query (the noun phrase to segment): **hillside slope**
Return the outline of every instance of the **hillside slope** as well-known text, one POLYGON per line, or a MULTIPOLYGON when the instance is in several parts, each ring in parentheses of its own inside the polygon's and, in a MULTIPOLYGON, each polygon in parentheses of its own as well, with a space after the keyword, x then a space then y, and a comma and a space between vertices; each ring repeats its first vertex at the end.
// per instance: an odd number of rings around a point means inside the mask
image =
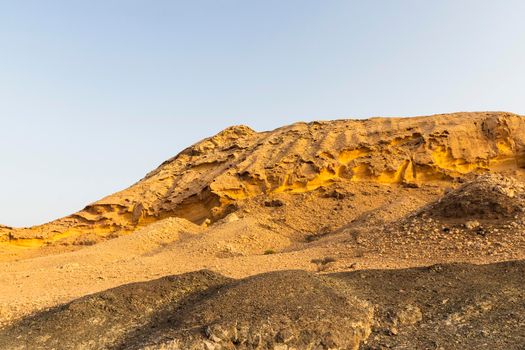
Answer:
POLYGON ((101 238, 129 233, 137 228, 168 217, 180 217, 197 224, 212 223, 235 211, 239 204, 262 195, 267 197, 281 193, 294 194, 307 193, 339 184, 346 187, 353 183, 367 183, 416 187, 426 183, 447 188, 470 176, 490 171, 521 175, 525 170, 525 117, 508 113, 487 112, 483 113, 461 113, 411 118, 374 118, 366 120, 340 120, 325 122, 298 123, 271 131, 258 133, 245 126, 231 127, 186 149, 160 166, 130 188, 109 196, 89 205, 82 211, 44 225, 22 229, 0 227, 0 241, 18 245, 37 246, 67 241, 81 244, 86 235, 101 238))
POLYGON ((125 284, 207 269, 231 278, 243 278, 262 273, 298 269, 321 274, 374 269, 396 269, 455 263, 490 264, 512 260, 525 260, 525 218, 524 117, 505 113, 460 113, 416 118, 379 118, 357 121, 348 120, 297 124, 259 134, 246 127, 230 128, 185 150, 159 167, 133 186, 90 205, 80 212, 44 225, 22 230, 0 226, 0 280, 0 325, 7 324, 35 312, 125 284))

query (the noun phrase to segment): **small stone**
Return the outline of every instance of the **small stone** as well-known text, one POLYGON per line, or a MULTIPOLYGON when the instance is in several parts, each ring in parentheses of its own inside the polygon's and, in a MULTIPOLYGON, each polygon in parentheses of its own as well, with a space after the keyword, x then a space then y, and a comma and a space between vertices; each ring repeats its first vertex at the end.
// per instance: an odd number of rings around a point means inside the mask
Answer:
POLYGON ((205 347, 205 350, 214 350, 216 349, 216 345, 208 341, 204 340, 203 342, 205 347))
POLYGON ((404 185, 403 186, 407 188, 420 188, 420 185, 417 183, 406 182, 402 184, 404 185))
POLYGON ((272 199, 274 200, 268 200, 264 202, 264 205, 267 207, 280 207, 284 205, 284 202, 282 200, 276 199, 272 199))
POLYGON ((287 329, 283 329, 278 332, 275 338, 275 340, 279 343, 287 343, 291 341, 294 337, 294 333, 287 329))
POLYGON ((391 326, 393 327, 390 327, 389 331, 391 335, 397 335, 399 332, 397 328, 398 327, 391 326))
POLYGON ((468 221, 464 224, 467 229, 471 230, 476 228, 480 226, 480 224, 479 222, 475 220, 470 220, 472 221, 468 221))
POLYGON ((235 213, 231 213, 233 214, 228 215, 225 219, 224 221, 228 223, 234 222, 239 220, 239 218, 235 213))
POLYGON ((345 198, 346 196, 347 195, 343 192, 339 190, 336 189, 326 194, 324 197, 329 198, 338 199, 340 200, 345 198))
POLYGON ((420 309, 416 306, 411 305, 407 305, 406 307, 401 310, 397 312, 397 320, 398 324, 403 325, 413 325, 422 320, 422 313, 420 309))

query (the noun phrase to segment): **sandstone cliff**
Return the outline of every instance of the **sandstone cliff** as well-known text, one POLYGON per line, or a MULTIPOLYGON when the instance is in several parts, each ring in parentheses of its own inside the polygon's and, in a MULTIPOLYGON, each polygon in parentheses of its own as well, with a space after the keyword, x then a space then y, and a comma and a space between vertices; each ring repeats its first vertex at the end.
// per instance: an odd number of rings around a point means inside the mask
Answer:
POLYGON ((375 118, 364 120, 341 120, 322 122, 298 123, 268 132, 256 132, 246 126, 231 127, 186 149, 151 172, 143 179, 129 188, 89 205, 80 212, 45 225, 24 229, 0 228, 0 240, 26 245, 39 245, 61 240, 66 237, 87 233, 103 236, 125 233, 167 217, 181 217, 198 224, 216 221, 231 212, 239 201, 248 200, 262 194, 289 193, 305 193, 335 184, 344 185, 348 183, 363 182, 383 184, 387 186, 419 186, 427 184, 450 186, 472 175, 488 172, 521 173, 525 171, 525 117, 503 112, 461 113, 411 118, 375 118))

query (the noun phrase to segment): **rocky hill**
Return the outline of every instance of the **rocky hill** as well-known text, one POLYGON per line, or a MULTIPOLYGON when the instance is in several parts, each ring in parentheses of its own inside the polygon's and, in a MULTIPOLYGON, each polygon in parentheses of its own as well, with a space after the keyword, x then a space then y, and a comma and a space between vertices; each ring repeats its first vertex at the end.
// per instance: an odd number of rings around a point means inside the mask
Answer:
POLYGON ((525 117, 507 113, 456 113, 414 118, 380 118, 299 123, 260 134, 245 126, 231 127, 182 151, 131 187, 87 206, 84 210, 47 224, 26 229, 0 226, 0 349, 269 349, 278 350, 321 349, 522 349, 524 328, 525 194, 525 117))
POLYGON ((89 205, 80 212, 48 224, 25 229, 0 228, 0 239, 14 244, 36 246, 64 241, 85 240, 86 234, 98 239, 129 233, 140 227, 167 217, 181 217, 197 224, 209 224, 221 219, 236 209, 239 203, 263 195, 267 197, 281 193, 307 193, 339 184, 344 187, 351 183, 370 183, 416 187, 426 183, 448 187, 473 175, 488 172, 523 172, 525 167, 525 117, 508 113, 459 113, 415 118, 374 118, 366 120, 339 120, 326 122, 298 123, 268 132, 256 132, 246 126, 231 127, 186 149, 151 172, 143 179, 129 188, 89 205))

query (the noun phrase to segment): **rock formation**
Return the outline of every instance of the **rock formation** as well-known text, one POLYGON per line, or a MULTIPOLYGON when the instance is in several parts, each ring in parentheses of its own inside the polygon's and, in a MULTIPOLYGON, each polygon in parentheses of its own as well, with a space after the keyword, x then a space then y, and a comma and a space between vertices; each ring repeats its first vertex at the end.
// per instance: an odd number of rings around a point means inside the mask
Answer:
POLYGON ((270 350, 386 349, 522 349, 524 344, 525 208, 525 117, 507 113, 456 113, 416 118, 380 118, 292 124, 269 132, 256 132, 245 126, 231 127, 182 151, 127 189, 92 203, 79 212, 38 227, 24 228, 0 227, 0 349, 160 349, 197 350, 266 349, 270 350))
POLYGON ((375 118, 364 120, 341 120, 326 122, 298 123, 268 132, 256 132, 246 126, 231 127, 186 149, 151 172, 143 179, 129 188, 89 205, 82 211, 48 224, 25 229, 11 229, 0 226, 0 240, 22 245, 42 245, 85 234, 92 234, 102 237, 125 234, 166 217, 181 217, 198 224, 214 222, 230 213, 239 202, 259 196, 280 193, 305 193, 337 183, 361 182, 413 186, 432 183, 447 186, 470 176, 487 172, 523 172, 525 167, 525 118, 514 114, 513 113, 462 113, 412 118, 375 118))

